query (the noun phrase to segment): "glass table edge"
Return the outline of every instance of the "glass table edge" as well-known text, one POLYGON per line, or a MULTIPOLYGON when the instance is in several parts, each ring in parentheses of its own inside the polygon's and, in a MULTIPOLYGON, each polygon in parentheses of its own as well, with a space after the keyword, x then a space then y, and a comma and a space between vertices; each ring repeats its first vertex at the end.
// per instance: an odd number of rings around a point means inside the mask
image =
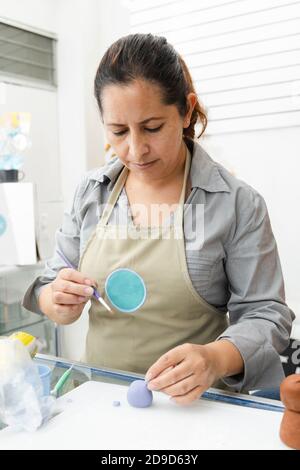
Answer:
MULTIPOLYGON (((223 402, 229 404, 254 408, 282 413, 284 409, 282 402, 276 400, 249 395, 236 392, 231 392, 213 388, 209 388, 206 392, 204 392, 201 398, 211 401, 223 402)), ((104 367, 100 368, 80 361, 75 361, 61 357, 43 354, 40 353, 35 355, 35 360, 47 363, 59 364, 62 367, 67 369, 73 366, 90 371, 95 375, 103 376, 113 379, 118 379, 128 383, 139 379, 144 380, 145 376, 141 374, 113 369, 105 368, 104 367)))
POLYGON ((111 369, 103 367, 101 368, 82 362, 68 359, 51 355, 39 353, 35 355, 34 360, 41 361, 49 364, 58 364, 62 367, 67 369, 73 366, 90 371, 96 375, 110 377, 113 379, 120 379, 128 382, 132 382, 133 380, 144 379, 144 375, 115 369, 111 369))

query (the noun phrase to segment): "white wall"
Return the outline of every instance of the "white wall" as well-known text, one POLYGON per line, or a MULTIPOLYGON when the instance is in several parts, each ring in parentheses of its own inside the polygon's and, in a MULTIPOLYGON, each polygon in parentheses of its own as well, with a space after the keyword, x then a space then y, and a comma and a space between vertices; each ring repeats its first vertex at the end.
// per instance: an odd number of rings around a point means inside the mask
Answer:
POLYGON ((58 92, 59 114, 59 129, 60 139, 63 197, 64 203, 69 206, 74 189, 85 170, 99 166, 104 162, 103 157, 104 140, 101 123, 93 91, 93 83, 95 74, 102 55, 110 44, 120 36, 128 33, 129 21, 128 13, 120 0, 112 0, 108 2, 103 0, 59 0, 57 12, 57 28, 59 37, 58 46, 58 92))
POLYGON ((94 67, 94 63, 88 63, 86 52, 89 46, 86 41, 88 36, 93 44, 99 41, 98 32, 89 27, 89 21, 85 23, 84 18, 89 15, 98 17, 98 11, 87 7, 94 6, 95 2, 84 2, 80 0, 64 0, 59 3, 57 13, 58 35, 59 36, 57 49, 58 69, 58 101, 59 133, 61 157, 61 164, 63 196, 65 206, 69 206, 72 200, 73 192, 81 177, 87 168, 87 151, 86 146, 87 140, 86 108, 88 99, 86 90, 90 85, 86 79, 87 70, 94 67))
POLYGON ((0 0, 0 16, 9 19, 20 22, 33 27, 42 29, 51 32, 57 32, 56 21, 57 9, 58 3, 62 0, 0 0))
POLYGON ((299 249, 300 229, 299 207, 300 199, 299 170, 300 127, 282 129, 215 135, 207 137, 203 140, 203 145, 213 158, 235 173, 237 177, 245 181, 259 191, 265 199, 268 207, 274 234, 277 242, 285 280, 286 297, 290 307, 294 309, 300 320, 300 291, 299 287, 300 271, 300 253, 299 249))

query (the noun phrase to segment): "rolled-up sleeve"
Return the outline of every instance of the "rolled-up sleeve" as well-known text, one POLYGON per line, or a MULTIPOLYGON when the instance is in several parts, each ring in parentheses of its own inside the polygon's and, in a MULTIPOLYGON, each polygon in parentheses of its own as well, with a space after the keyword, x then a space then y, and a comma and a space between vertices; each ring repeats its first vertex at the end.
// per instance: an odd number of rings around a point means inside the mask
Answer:
POLYGON ((45 268, 43 272, 28 288, 23 298, 22 304, 24 308, 35 313, 43 314, 39 308, 38 303, 38 298, 41 291, 44 287, 55 279, 60 269, 66 267, 66 266, 57 253, 57 249, 63 253, 74 266, 78 266, 80 254, 80 221, 78 215, 78 202, 80 199, 80 195, 83 189, 86 178, 84 178, 77 186, 71 206, 69 210, 64 211, 62 225, 55 233, 55 246, 53 256, 45 262, 45 268))
POLYGON ((226 251, 225 267, 230 295, 228 306, 230 325, 218 339, 225 338, 233 343, 238 349, 244 361, 244 373, 223 379, 226 384, 237 391, 247 391, 262 388, 275 387, 279 385, 284 376, 279 354, 288 346, 292 323, 294 315, 285 302, 284 282, 276 242, 273 235, 267 208, 264 199, 253 189, 249 187, 242 187, 237 195, 236 204, 236 221, 226 251))

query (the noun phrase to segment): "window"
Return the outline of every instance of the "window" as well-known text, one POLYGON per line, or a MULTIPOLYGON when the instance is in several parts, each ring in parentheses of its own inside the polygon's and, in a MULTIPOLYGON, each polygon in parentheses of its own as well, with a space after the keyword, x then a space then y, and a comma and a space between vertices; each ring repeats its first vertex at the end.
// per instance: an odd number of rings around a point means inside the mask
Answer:
POLYGON ((55 85, 55 66, 54 62, 56 41, 53 37, 49 37, 8 24, 4 22, 0 21, 0 72, 1 78, 5 77, 5 81, 13 82, 17 79, 27 82, 41 83, 53 86, 55 85))

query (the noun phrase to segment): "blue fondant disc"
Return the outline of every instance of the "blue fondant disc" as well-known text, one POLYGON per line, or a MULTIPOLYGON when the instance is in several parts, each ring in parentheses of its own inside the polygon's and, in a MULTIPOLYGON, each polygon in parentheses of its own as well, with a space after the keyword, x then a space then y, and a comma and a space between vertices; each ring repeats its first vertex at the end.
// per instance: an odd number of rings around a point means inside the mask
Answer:
POLYGON ((145 300, 146 296, 146 289, 145 284, 141 276, 131 269, 125 268, 121 268, 112 272, 106 279, 105 287, 106 295, 113 306, 120 311, 128 313, 136 310, 141 307, 145 300))

